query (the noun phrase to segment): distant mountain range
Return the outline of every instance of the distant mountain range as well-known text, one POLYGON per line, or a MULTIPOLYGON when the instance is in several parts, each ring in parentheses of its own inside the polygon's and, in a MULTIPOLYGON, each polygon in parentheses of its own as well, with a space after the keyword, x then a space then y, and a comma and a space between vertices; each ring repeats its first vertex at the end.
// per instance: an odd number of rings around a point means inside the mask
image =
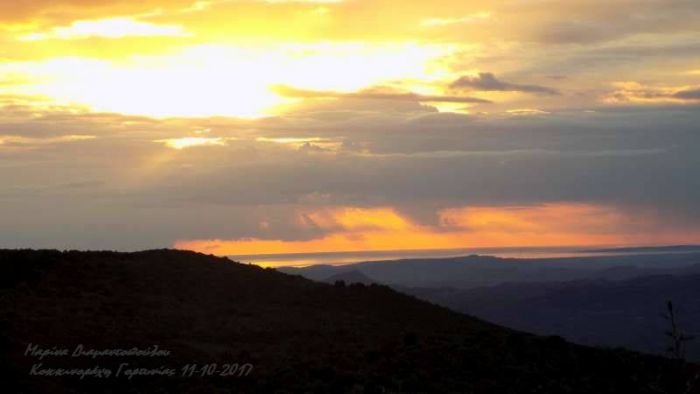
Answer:
POLYGON ((613 248, 599 249, 590 249, 581 251, 584 253, 643 253, 647 254, 652 253, 667 253, 671 252, 676 253, 689 253, 691 252, 700 253, 700 245, 671 245, 669 246, 636 247, 613 248))
POLYGON ((564 258, 517 259, 474 255, 454 258, 436 259, 412 259, 385 261, 364 262, 340 266, 320 265, 301 268, 286 267, 277 269, 288 274, 301 275, 312 280, 323 281, 332 276, 346 272, 357 271, 378 282, 390 285, 408 287, 449 287, 463 289, 491 286, 509 282, 555 282, 588 279, 601 279, 618 280, 631 279, 639 276, 700 271, 700 252, 648 254, 633 254, 564 258))
POLYGON ((330 393, 432 392, 499 393, 682 393, 698 371, 698 366, 628 351, 597 349, 571 344, 559 337, 540 337, 500 327, 399 293, 385 286, 337 283, 326 284, 220 258, 187 252, 163 250, 134 253, 33 251, 0 251, 0 378, 9 393, 143 393, 281 392, 330 393), (117 370, 122 363, 136 371, 173 370, 173 376, 151 376, 94 378, 34 376, 37 370, 63 368, 71 371, 95 367, 117 370), (97 357, 69 357, 58 354, 64 348, 74 350, 78 346, 103 352, 97 357), (117 349, 148 349, 156 346, 170 353, 156 357, 119 353, 117 349), (56 352, 42 359, 32 346, 56 352), (253 367, 241 374, 243 364, 253 367))
POLYGON ((470 256, 446 259, 427 259, 361 263, 344 266, 325 266, 282 270, 326 281, 342 278, 344 274, 361 275, 367 280, 387 284, 398 290, 455 310, 512 328, 544 335, 558 335, 577 343, 611 347, 620 346, 646 352, 664 354, 667 346, 667 323, 660 316, 668 300, 672 300, 679 308, 679 319, 684 330, 699 337, 687 344, 689 358, 700 362, 700 254, 694 246, 623 249, 635 253, 645 251, 651 254, 632 254, 570 258, 534 259, 506 259, 484 256, 470 256))

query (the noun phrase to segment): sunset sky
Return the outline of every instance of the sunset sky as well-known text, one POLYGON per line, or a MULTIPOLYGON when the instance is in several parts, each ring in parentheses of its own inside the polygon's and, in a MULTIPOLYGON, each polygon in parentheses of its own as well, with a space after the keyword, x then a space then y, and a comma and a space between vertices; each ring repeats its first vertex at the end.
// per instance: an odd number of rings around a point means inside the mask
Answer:
POLYGON ((700 6, 697 0, 210 0, 29 0, 0 2, 0 247, 62 248, 132 250, 175 247, 225 255, 518 246, 700 244, 700 6))

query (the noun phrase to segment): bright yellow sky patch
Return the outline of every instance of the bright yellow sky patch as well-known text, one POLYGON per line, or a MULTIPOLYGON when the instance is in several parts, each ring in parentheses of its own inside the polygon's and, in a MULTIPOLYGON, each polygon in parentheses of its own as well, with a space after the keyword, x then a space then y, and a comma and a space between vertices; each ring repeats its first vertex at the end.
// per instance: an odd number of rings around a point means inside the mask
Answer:
POLYGON ((222 146, 226 143, 224 139, 215 137, 210 138, 204 137, 182 137, 184 138, 179 138, 160 140, 154 141, 165 144, 168 147, 178 150, 194 147, 203 146, 222 146))
POLYGON ((14 93, 48 95, 58 102, 85 105, 96 111, 115 112, 133 115, 191 117, 218 116, 259 117, 274 112, 276 106, 295 101, 281 97, 272 90, 273 86, 281 84, 310 89, 325 89, 341 91, 352 91, 405 78, 418 78, 429 79, 441 76, 439 66, 430 62, 450 51, 449 47, 412 44, 384 44, 378 45, 321 43, 323 44, 246 47, 219 45, 204 45, 188 47, 177 53, 155 56, 136 56, 121 62, 77 57, 66 57, 40 61, 0 65, 0 69, 22 76, 28 82, 6 89, 14 93))
POLYGON ((452 25, 457 24, 465 24, 472 23, 485 20, 490 18, 492 14, 489 12, 480 12, 465 17, 457 18, 435 18, 425 19, 421 21, 421 26, 432 27, 439 27, 452 25))
POLYGON ((27 41, 31 41, 53 39, 60 39, 64 40, 73 39, 79 39, 93 37, 100 37, 116 39, 128 37, 141 36, 160 36, 185 37, 190 35, 181 26, 171 25, 159 25, 127 18, 111 18, 97 20, 79 21, 73 22, 70 26, 60 27, 54 27, 50 31, 43 33, 34 33, 19 37, 20 40, 27 41))

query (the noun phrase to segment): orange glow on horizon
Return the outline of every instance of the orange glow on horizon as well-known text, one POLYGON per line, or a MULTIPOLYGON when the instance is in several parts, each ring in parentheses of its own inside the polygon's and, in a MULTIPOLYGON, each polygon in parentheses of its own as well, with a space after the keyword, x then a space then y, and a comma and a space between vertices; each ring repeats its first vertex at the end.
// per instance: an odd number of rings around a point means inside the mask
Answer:
POLYGON ((175 248, 192 250, 219 255, 243 255, 412 250, 450 249, 496 247, 541 247, 650 244, 673 240, 685 239, 690 242, 700 240, 700 234, 663 234, 642 231, 638 229, 654 228, 653 216, 647 215, 628 215, 613 208, 582 204, 566 204, 562 203, 536 206, 512 207, 472 207, 449 209, 439 211, 440 223, 437 227, 417 223, 388 207, 369 209, 343 207, 316 211, 300 215, 300 228, 313 225, 327 232, 325 236, 304 240, 256 239, 178 241, 175 248))

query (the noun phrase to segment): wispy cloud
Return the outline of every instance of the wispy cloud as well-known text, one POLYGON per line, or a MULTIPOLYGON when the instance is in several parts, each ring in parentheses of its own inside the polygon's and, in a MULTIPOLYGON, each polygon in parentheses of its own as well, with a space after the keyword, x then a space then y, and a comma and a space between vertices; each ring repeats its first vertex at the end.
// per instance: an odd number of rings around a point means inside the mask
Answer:
POLYGON ((468 24, 483 21, 488 19, 492 16, 492 12, 479 12, 464 17, 456 18, 431 18, 425 19, 421 21, 421 25, 427 27, 438 27, 463 24, 468 24))
POLYGON ((162 143, 166 146, 173 149, 180 150, 188 148, 208 146, 224 146, 228 140, 218 137, 183 137, 181 138, 171 138, 167 139, 155 140, 154 142, 162 143))
POLYGON ((98 137, 91 135, 65 135, 53 137, 46 137, 42 138, 36 137, 27 137, 15 135, 0 135, 0 150, 4 147, 27 147, 74 142, 92 140, 98 137))
POLYGON ((500 91, 519 92, 552 95, 557 95, 561 94, 558 90, 545 86, 510 83, 497 79, 493 73, 479 73, 478 76, 463 76, 450 84, 450 88, 457 90, 466 89, 480 91, 500 91))
POLYGON ((409 92, 405 92, 388 89, 378 88, 362 90, 358 92, 352 93, 329 91, 306 90, 282 85, 273 86, 273 91, 284 97, 295 98, 345 98, 371 100, 384 100, 403 101, 426 102, 461 103, 472 103, 487 104, 492 102, 490 100, 467 96, 445 95, 426 95, 409 92))
POLYGON ((55 27, 45 32, 33 33, 21 36, 19 39, 25 41, 32 41, 53 39, 66 40, 96 37, 115 39, 129 37, 167 36, 172 37, 186 37, 192 35, 185 31, 182 26, 172 25, 160 25, 128 18, 108 18, 110 19, 86 20, 73 22, 70 26, 55 27))
POLYGON ((638 82, 631 81, 627 82, 618 82, 614 84, 617 89, 602 96, 603 101, 609 103, 622 103, 655 104, 659 103, 678 104, 683 104, 700 102, 700 86, 655 86, 645 85, 638 82))

